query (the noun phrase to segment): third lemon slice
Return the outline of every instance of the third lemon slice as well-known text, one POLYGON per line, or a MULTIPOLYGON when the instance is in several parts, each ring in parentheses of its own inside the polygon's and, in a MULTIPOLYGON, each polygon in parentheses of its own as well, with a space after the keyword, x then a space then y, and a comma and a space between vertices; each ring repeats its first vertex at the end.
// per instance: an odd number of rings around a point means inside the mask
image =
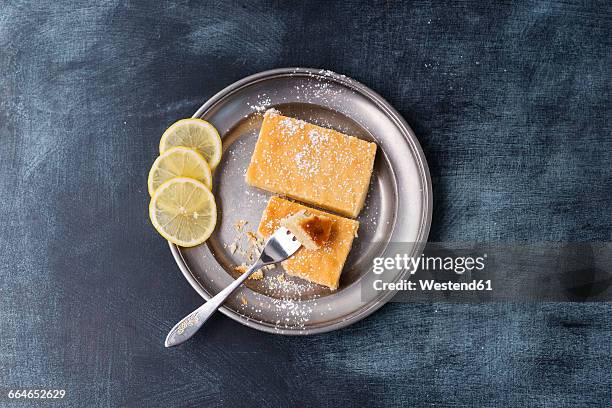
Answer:
POLYGON ((217 215, 214 197, 208 188, 202 183, 194 179, 183 177, 177 177, 167 181, 157 188, 152 197, 149 208, 149 214, 152 224, 161 235, 169 241, 177 245, 188 247, 199 245, 208 239, 215 228, 217 215))

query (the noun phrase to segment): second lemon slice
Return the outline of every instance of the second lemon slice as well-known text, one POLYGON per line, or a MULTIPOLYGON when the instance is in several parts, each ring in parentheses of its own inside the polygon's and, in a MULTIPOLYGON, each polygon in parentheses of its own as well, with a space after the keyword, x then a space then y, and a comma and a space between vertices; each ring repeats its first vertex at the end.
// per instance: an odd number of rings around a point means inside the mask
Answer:
POLYGON ((148 190, 151 197, 161 184, 170 179, 176 177, 188 177, 203 182, 210 190, 211 186, 211 170, 206 160, 199 153, 192 149, 180 146, 169 149, 157 158, 153 164, 148 177, 148 190))

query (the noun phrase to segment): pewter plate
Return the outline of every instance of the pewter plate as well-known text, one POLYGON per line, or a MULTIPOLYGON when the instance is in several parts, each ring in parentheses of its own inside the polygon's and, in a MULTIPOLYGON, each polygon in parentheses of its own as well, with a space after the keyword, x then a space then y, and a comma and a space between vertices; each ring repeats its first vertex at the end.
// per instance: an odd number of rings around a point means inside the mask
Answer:
MULTIPOLYGON (((412 253, 419 254, 427 238, 431 222, 432 194, 430 175, 422 150, 413 132, 399 114, 380 96, 365 86, 345 76, 324 70, 300 68, 282 68, 255 74, 228 86, 205 103, 193 116, 210 121, 219 131, 223 141, 223 157, 213 176, 213 191, 217 199, 218 217, 216 230, 206 244, 193 248, 183 248, 170 244, 171 251, 183 274, 198 293, 207 300, 231 283, 235 275, 234 266, 249 262, 247 231, 255 231, 271 193, 246 186, 244 175, 256 142, 263 113, 268 108, 274 107, 282 113, 377 143, 378 148, 373 175, 365 207, 359 216, 360 228, 342 274, 339 288, 335 293, 321 286, 283 275, 281 267, 266 272, 263 280, 250 280, 231 297, 220 311, 236 321, 256 329, 272 333, 301 335, 325 332, 347 326, 374 312, 394 295, 388 292, 361 291, 361 285, 372 276, 371 265, 374 257, 384 256, 389 242, 413 242, 412 253), (248 221, 240 231, 235 224, 241 220, 248 221)), ((382 280, 393 282, 404 278, 406 271, 381 275, 382 280)))

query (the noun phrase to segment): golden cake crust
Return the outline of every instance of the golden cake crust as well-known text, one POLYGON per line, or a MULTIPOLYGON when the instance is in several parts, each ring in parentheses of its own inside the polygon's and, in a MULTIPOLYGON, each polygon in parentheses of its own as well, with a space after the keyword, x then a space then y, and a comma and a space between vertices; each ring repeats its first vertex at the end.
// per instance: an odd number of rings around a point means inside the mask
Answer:
POLYGON ((337 289, 341 272, 360 224, 356 221, 310 208, 298 203, 275 196, 270 199, 263 215, 257 231, 266 239, 280 227, 281 220, 295 213, 306 210, 309 214, 328 217, 333 221, 329 238, 319 249, 311 250, 304 247, 300 248, 296 254, 281 264, 289 275, 296 276, 318 284, 326 286, 333 290, 337 289))
POLYGON ((280 194, 352 217, 356 217, 362 209, 367 194, 376 152, 376 144, 372 143, 335 131, 282 115, 270 109, 265 114, 256 146, 246 173, 246 182, 250 185, 280 194))

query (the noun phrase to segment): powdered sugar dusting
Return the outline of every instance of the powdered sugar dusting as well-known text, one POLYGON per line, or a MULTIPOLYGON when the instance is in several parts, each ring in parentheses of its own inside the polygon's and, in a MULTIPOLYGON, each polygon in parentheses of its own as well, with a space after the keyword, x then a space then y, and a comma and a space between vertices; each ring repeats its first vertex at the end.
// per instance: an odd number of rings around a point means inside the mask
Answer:
POLYGON ((254 111, 260 113, 265 112, 271 106, 272 102, 271 98, 269 97, 264 93, 265 94, 258 94, 257 97, 257 101, 255 102, 247 102, 247 105, 254 111))
POLYGON ((320 133, 320 132, 315 129, 313 129, 308 132, 308 136, 312 145, 314 146, 318 146, 321 142, 326 143, 329 139, 329 137, 325 134, 320 133))
POLYGON ((305 175, 312 175, 317 173, 319 169, 319 166, 317 161, 310 160, 307 151, 299 151, 295 156, 295 161, 298 168, 305 175))

